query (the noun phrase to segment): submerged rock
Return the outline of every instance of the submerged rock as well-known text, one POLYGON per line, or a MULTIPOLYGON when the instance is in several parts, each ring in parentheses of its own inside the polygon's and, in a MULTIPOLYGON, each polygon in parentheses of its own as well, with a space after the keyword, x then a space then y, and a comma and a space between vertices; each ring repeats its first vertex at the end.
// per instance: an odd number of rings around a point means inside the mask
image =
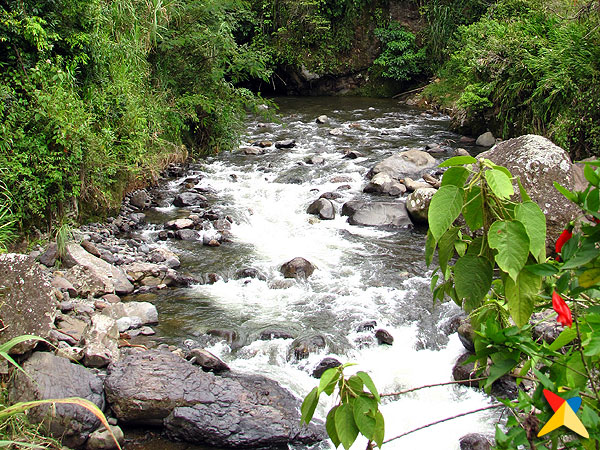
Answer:
POLYGON ((311 354, 321 349, 325 348, 326 344, 325 338, 320 335, 314 335, 310 336, 306 336, 297 338, 292 344, 290 352, 293 357, 298 360, 306 358, 311 354))

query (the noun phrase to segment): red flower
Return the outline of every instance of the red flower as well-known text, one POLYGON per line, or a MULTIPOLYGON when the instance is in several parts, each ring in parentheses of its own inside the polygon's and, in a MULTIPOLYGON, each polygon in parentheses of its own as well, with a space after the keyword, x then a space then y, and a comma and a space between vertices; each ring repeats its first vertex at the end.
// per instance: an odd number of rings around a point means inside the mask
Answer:
POLYGON ((553 291, 552 298, 553 308, 558 315, 557 320, 561 325, 572 327, 572 316, 571 311, 566 303, 559 294, 553 291))
MULTIPOLYGON (((569 240, 570 240, 573 234, 572 231, 572 226, 568 226, 563 230, 561 234, 557 240, 555 246, 555 251, 558 255, 560 253, 564 244, 569 240)), ((557 261, 560 261, 560 256, 557 256, 557 261)))

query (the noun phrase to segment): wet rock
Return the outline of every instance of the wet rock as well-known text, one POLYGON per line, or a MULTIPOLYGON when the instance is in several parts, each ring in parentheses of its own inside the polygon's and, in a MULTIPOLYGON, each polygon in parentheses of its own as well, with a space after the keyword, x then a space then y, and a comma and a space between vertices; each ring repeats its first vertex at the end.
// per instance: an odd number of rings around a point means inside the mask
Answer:
POLYGON ((562 331, 563 327, 561 324, 556 321, 556 314, 551 310, 545 312, 533 313, 529 323, 534 324, 532 328, 532 336, 535 341, 543 341, 550 344, 559 336, 562 331))
POLYGON ((342 158, 349 159, 357 159, 363 156, 364 155, 355 150, 352 150, 344 152, 344 157, 342 158))
MULTIPOLYGON (((115 293, 121 295, 129 294, 134 290, 133 286, 128 280, 123 271, 101 259, 94 256, 89 253, 79 245, 71 243, 67 244, 64 261, 65 267, 81 266, 87 268, 90 275, 99 280, 107 287, 104 293, 115 293), (109 289, 112 284, 113 289, 109 289)), ((73 284, 77 288, 75 281, 70 279, 73 284)))
POLYGON ((201 206, 203 207, 208 206, 207 198, 200 194, 193 192, 184 192, 177 195, 173 201, 173 205, 178 207, 195 206, 201 206))
MULTIPOLYGON (((37 352, 21 365, 27 374, 17 371, 11 380, 8 391, 9 401, 13 402, 74 397, 80 397, 88 400, 97 405, 100 409, 104 409, 105 403, 102 380, 97 376, 80 365, 71 363, 68 359, 48 353, 37 352)), ((63 444, 73 448, 83 445, 90 433, 100 425, 99 420, 89 411, 76 405, 56 404, 52 414, 49 406, 43 406, 35 408, 29 411, 27 416, 29 421, 33 423, 44 423, 46 429, 54 436, 62 439, 63 444)))
POLYGON ((199 239, 199 234, 195 230, 189 229, 182 229, 184 230, 179 230, 175 233, 175 237, 181 240, 186 241, 194 241, 199 239))
POLYGON ((253 278, 254 278, 258 279, 262 281, 266 281, 266 276, 259 271, 259 270, 254 268, 248 267, 249 268, 245 268, 237 270, 234 275, 234 279, 253 278))
POLYGON ((324 372, 329 369, 337 367, 343 365, 340 361, 335 358, 331 357, 327 357, 322 360, 319 363, 312 372, 312 377, 320 379, 324 372))
POLYGON ((309 164, 317 165, 321 165, 325 163, 325 159, 321 156, 315 155, 316 156, 312 156, 306 159, 306 163, 309 164))
POLYGON ((373 330, 377 325, 377 321, 375 320, 372 320, 364 322, 357 327, 357 332, 363 332, 373 330))
POLYGON ((344 130, 341 128, 334 128, 329 131, 329 134, 335 136, 340 136, 344 134, 344 130))
POLYGON ((229 345, 233 343, 238 340, 238 335, 236 331, 232 330, 222 329, 212 329, 205 332, 209 335, 226 341, 229 345))
POLYGON ((324 192, 319 198, 330 200, 335 200, 339 199, 343 197, 342 194, 341 194, 337 192, 324 192))
POLYGON ((469 318, 466 317, 461 319, 460 323, 457 330, 460 340, 466 350, 474 354, 475 350, 474 341, 473 341, 475 334, 473 329, 469 318))
POLYGON ((38 258, 39 262, 47 267, 53 267, 58 257, 58 248, 56 243, 50 243, 47 248, 38 258))
POLYGON ((341 191, 346 190, 350 190, 351 188, 351 186, 346 184, 344 185, 342 185, 338 186, 336 190, 341 191))
POLYGON ((378 329, 375 333, 375 336, 378 342, 378 344, 392 345, 394 340, 393 336, 386 330, 382 329, 378 329))
MULTIPOLYGON (((488 151, 481 153, 478 157, 487 158, 497 164, 507 167, 513 176, 518 176, 532 200, 538 204, 546 216, 547 228, 547 235, 546 246, 549 251, 553 251, 554 244, 566 224, 579 214, 578 209, 573 203, 567 201, 554 187, 553 183, 557 180, 567 189, 572 190, 575 185, 573 165, 567 153, 547 139, 536 135, 527 135, 501 142, 488 151)), ((518 185, 514 184, 516 198, 520 197, 518 185)))
POLYGON ((432 187, 438 189, 441 185, 441 181, 438 179, 429 174, 425 173, 423 176, 424 181, 432 187))
POLYGON ((94 256, 100 258, 101 255, 99 250, 98 249, 95 244, 88 240, 84 239, 81 243, 81 245, 86 251, 94 256))
POLYGON ((188 355, 188 359, 193 360, 194 364, 201 366, 204 371, 209 371, 217 373, 230 370, 229 366, 225 363, 219 358, 206 350, 199 348, 195 348, 190 351, 188 355))
POLYGON ((218 239, 208 236, 204 235, 206 236, 203 236, 203 244, 204 246, 213 247, 219 247, 221 244, 218 239))
POLYGON ((159 239, 157 240, 161 240, 163 241, 168 239, 169 235, 169 233, 163 230, 161 230, 158 234, 157 238, 159 239))
POLYGON ((467 144, 471 144, 475 143, 476 139, 472 137, 466 136, 461 136, 461 137, 459 140, 460 143, 467 144))
POLYGON ((452 370, 452 376, 455 381, 464 381, 464 383, 460 383, 472 387, 479 387, 479 381, 468 381, 478 377, 475 372, 474 366, 474 362, 465 363, 466 360, 473 355, 470 353, 465 353, 459 357, 454 366, 452 370))
POLYGON ((476 141, 476 145, 485 147, 489 147, 493 146, 496 142, 495 138, 492 133, 488 131, 482 134, 478 137, 476 141))
POLYGON ((402 180, 404 185, 406 186, 406 188, 409 192, 413 192, 418 189, 425 188, 431 188, 431 185, 425 182, 414 181, 411 177, 407 177, 402 180))
POLYGON ((319 124, 325 124, 329 122, 329 119, 327 115, 320 115, 320 116, 316 118, 315 122, 319 124))
POLYGON ((319 199, 310 204, 307 210, 308 214, 316 215, 323 220, 331 220, 335 218, 335 208, 332 202, 324 198, 319 198, 319 199))
POLYGON ((289 140, 285 140, 279 141, 275 143, 275 147, 279 149, 283 149, 292 148, 296 146, 296 141, 292 139, 287 139, 289 140))
POLYGON ((189 229, 194 227, 194 221, 188 218, 179 218, 181 219, 177 219, 166 222, 164 226, 166 228, 164 229, 175 230, 189 229))
MULTIPOLYGON (((32 259, 25 255, 11 253, 7 254, 0 254, 0 317, 3 329, 0 335, 0 343, 4 343, 15 337, 23 335, 34 335, 44 338, 48 338, 53 327, 58 303, 52 288, 40 266, 32 259)), ((15 346, 10 350, 10 354, 22 354, 36 347, 37 341, 26 341, 15 346)))
POLYGON ((262 447, 295 443, 313 443, 324 437, 321 423, 300 429, 299 402, 293 395, 273 381, 261 376, 232 374, 225 376, 215 376, 168 352, 146 351, 129 355, 119 362, 110 366, 105 384, 107 397, 117 418, 125 422, 154 425, 165 425, 170 436, 176 439, 218 447, 262 447))
POLYGON ((257 145, 261 148, 267 148, 272 146, 274 144, 270 141, 259 141, 255 144, 257 145))
POLYGON ((319 335, 308 336, 300 337, 293 341, 291 348, 290 353, 294 358, 298 360, 307 358, 310 354, 318 351, 326 347, 326 342, 323 336, 319 335))
POLYGON ((71 338, 72 342, 65 339, 60 339, 66 341, 72 345, 78 344, 82 338, 85 331, 88 325, 88 322, 78 319, 78 318, 66 315, 63 315, 57 319, 57 329, 63 334, 71 338))
POLYGON ((407 190, 406 186, 397 180, 391 177, 388 173, 383 172, 375 175, 365 187, 362 192, 369 193, 384 194, 392 196, 402 196, 407 190))
POLYGON ((140 210, 145 210, 151 206, 152 200, 150 196, 146 190, 137 190, 131 194, 130 200, 130 204, 139 209, 140 210))
POLYGON ((342 215, 349 216, 348 222, 353 225, 391 227, 408 227, 412 226, 405 204, 400 202, 377 202, 355 201, 351 201, 344 204, 342 210, 342 215))
POLYGON ((483 435, 479 433, 470 433, 460 438, 460 450, 491 450, 491 445, 487 438, 483 435))
POLYGON ((118 448, 115 442, 115 438, 119 444, 122 445, 124 441, 124 434, 120 427, 113 425, 109 425, 111 432, 110 432, 103 426, 92 433, 86 443, 86 450, 112 450, 118 448))
POLYGON ((168 267, 174 269, 180 266, 180 261, 177 255, 173 252, 163 247, 159 247, 152 250, 149 254, 149 258, 150 262, 155 263, 164 263, 168 267))
POLYGON ((427 223, 428 219, 428 211, 431 200, 433 196, 438 190, 430 187, 428 188, 420 188, 408 195, 406 202, 406 207, 413 222, 418 223, 427 223))
POLYGON ((470 153, 466 150, 462 148, 458 148, 456 151, 456 155, 459 156, 470 156, 470 153))
POLYGON ((309 261, 304 258, 300 257, 296 257, 282 265, 280 269, 281 273, 283 274, 284 278, 302 278, 306 279, 312 275, 315 269, 315 267, 309 261))
POLYGON ((265 149, 258 147, 243 147, 240 149, 245 155, 249 155, 256 156, 261 155, 265 153, 265 149))
POLYGON ((120 356, 118 345, 119 331, 115 320, 105 315, 98 314, 92 317, 91 323, 86 329, 82 338, 81 343, 83 344, 84 354, 83 362, 86 367, 105 367, 112 361, 118 360, 120 356))
POLYGON ((260 334, 260 340, 286 339, 294 339, 294 336, 290 333, 284 330, 272 329, 263 330, 260 334))
POLYGON ((385 159, 377 164, 368 172, 367 177, 371 178, 377 174, 382 172, 386 173, 392 177, 399 180, 406 177, 418 178, 426 171, 435 167, 436 163, 435 159, 427 153, 422 151, 414 149, 398 153, 385 159))

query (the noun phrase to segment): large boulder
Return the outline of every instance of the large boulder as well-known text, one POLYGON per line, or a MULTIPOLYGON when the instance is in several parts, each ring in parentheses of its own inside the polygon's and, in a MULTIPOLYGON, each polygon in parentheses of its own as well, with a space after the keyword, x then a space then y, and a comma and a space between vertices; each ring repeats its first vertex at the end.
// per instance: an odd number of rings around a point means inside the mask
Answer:
POLYGON ((432 156, 425 152, 413 149, 407 151, 401 152, 387 158, 377 164, 368 172, 367 176, 371 178, 380 173, 386 173, 395 179, 399 180, 405 177, 419 178, 422 174, 436 166, 436 161, 432 156))
POLYGON ((172 438, 218 447, 251 447, 283 445, 290 443, 314 443, 324 438, 321 424, 300 428, 299 400, 275 382, 259 375, 232 374, 227 376, 216 376, 169 352, 153 350, 131 354, 109 367, 105 385, 107 398, 117 418, 124 422, 151 425, 164 425, 172 438))
MULTIPOLYGON (((0 343, 4 343, 15 337, 23 335, 34 335, 44 338, 48 338, 52 329, 56 313, 57 302, 50 284, 39 265, 26 255, 16 254, 0 254, 0 321, 3 329, 0 333, 0 343)), ((26 341, 15 346, 11 349, 10 354, 22 354, 34 348, 37 341, 26 341)))
POLYGON ((403 183, 394 178, 387 172, 380 172, 372 177, 370 181, 363 190, 363 192, 368 193, 383 194, 393 196, 401 196, 406 192, 407 188, 403 183))
POLYGON ((417 223, 427 223, 428 219, 428 211, 431 200, 433 196, 438 190, 434 188, 429 187, 427 188, 418 188, 407 197, 406 206, 409 214, 412 220, 417 223))
MULTIPOLYGON (((124 295, 133 292, 134 288, 123 271, 101 259, 91 254, 78 244, 72 243, 66 245, 65 256, 62 263, 68 268, 76 266, 81 266, 87 268, 87 272, 105 286, 107 293, 115 293, 120 295, 124 295)), ((73 283, 74 280, 68 279, 73 283)))
MULTIPOLYGON (((105 403, 102 380, 96 375, 80 365, 71 363, 68 359, 54 355, 50 353, 37 352, 21 365, 26 373, 16 371, 15 376, 11 379, 8 391, 10 401, 14 402, 77 397, 86 399, 97 405, 100 409, 104 409, 105 403)), ((79 447, 85 442, 91 432, 101 424, 94 414, 81 406, 66 404, 57 404, 53 410, 48 406, 36 407, 28 413, 28 420, 34 423, 44 423, 47 430, 56 437, 62 437, 64 444, 70 447, 79 447)))
POLYGON ((307 210, 308 214, 316 215, 320 218, 324 220, 331 220, 335 218, 335 208, 331 200, 324 198, 319 198, 319 199, 310 204, 307 210))
POLYGON ((412 225, 405 203, 401 202, 377 202, 355 201, 351 201, 344 204, 342 210, 342 215, 349 216, 348 222, 353 225, 393 227, 408 227, 412 225))
POLYGON ((312 275, 315 269, 315 268, 309 261, 301 257, 297 257, 283 264, 280 269, 281 272, 284 276, 284 278, 303 278, 305 279, 312 275))
POLYGON ((173 201, 173 205, 178 207, 195 206, 199 206, 204 207, 208 206, 207 198, 201 194, 187 191, 177 195, 173 201))
MULTIPOLYGON (((552 250, 555 242, 567 223, 575 218, 579 212, 578 208, 568 200, 554 188, 553 184, 555 180, 568 189, 574 189, 575 183, 573 165, 566 151, 554 144, 544 137, 535 135, 526 135, 501 142, 489 150, 479 155, 480 158, 488 158, 496 164, 506 167, 515 176, 520 177, 522 183, 532 200, 538 204, 546 216, 547 228, 547 249, 552 250)), ((515 182, 516 197, 520 197, 518 187, 515 182)))

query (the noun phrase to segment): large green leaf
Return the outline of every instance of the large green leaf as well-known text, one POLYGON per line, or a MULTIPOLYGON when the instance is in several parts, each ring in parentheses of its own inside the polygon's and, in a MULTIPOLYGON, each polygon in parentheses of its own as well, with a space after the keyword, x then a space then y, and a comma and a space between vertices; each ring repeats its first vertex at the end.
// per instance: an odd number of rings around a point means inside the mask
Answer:
POLYGON ((514 194, 514 189, 511 181, 507 174, 501 170, 497 169, 485 170, 484 175, 488 185, 492 191, 496 196, 500 198, 506 199, 514 194))
POLYGON ((453 227, 446 231, 442 236, 439 241, 438 258, 440 267, 443 275, 445 279, 448 279, 447 274, 447 266, 448 262, 454 254, 455 249, 454 245, 458 235, 459 228, 453 227))
POLYGON ((380 402, 380 396, 374 383, 371 378, 366 372, 360 371, 356 373, 356 375, 361 378, 365 386, 371 393, 377 402, 380 402))
POLYGON ((330 368, 325 371, 322 375, 320 381, 318 389, 318 394, 324 391, 327 395, 331 395, 340 376, 340 371, 336 368, 330 368))
POLYGON ((346 450, 349 450, 358 435, 359 431, 355 423, 352 406, 350 404, 344 403, 338 407, 337 412, 336 410, 334 421, 337 434, 342 444, 346 450))
POLYGON ((384 440, 385 430, 385 423, 384 418, 381 412, 377 411, 375 419, 376 419, 376 425, 373 440, 379 448, 381 448, 384 440))
POLYGON ((444 174, 442 178, 441 186, 448 185, 453 185, 459 187, 463 187, 465 183, 469 177, 470 173, 466 168, 462 167, 450 167, 444 174))
POLYGON ((546 234, 546 219, 544 214, 537 204, 531 201, 516 205, 515 210, 515 218, 524 225, 530 241, 530 251, 540 263, 544 261, 546 256, 545 248, 546 234))
POLYGON ((316 386, 306 397, 303 402, 301 406, 301 423, 303 422, 307 424, 311 421, 319 399, 319 392, 316 386))
POLYGON ((499 361, 490 367, 489 375, 484 388, 487 389, 499 378, 507 373, 515 367, 518 362, 512 359, 505 359, 499 361))
POLYGON ((341 442, 338 435, 335 424, 335 414, 339 406, 336 406, 330 410, 327 416, 326 421, 326 430, 335 447, 338 448, 341 442))
POLYGON ((584 288, 589 288, 596 285, 600 283, 600 268, 593 268, 587 270, 580 275, 578 279, 580 286, 584 288))
POLYGON ((578 195, 565 188, 561 185, 558 182, 554 181, 554 187, 564 196, 569 200, 575 203, 578 201, 578 195))
POLYGON ((558 337, 550 344, 549 349, 553 351, 557 351, 564 346, 570 343, 577 338, 577 330, 572 327, 565 327, 558 337))
POLYGON ((491 286, 493 272, 489 261, 485 258, 471 255, 467 255, 458 259, 454 267, 454 276, 456 292, 458 297, 465 300, 464 310, 469 312, 479 306, 482 300, 488 292, 491 286))
POLYGON ((497 221, 492 224, 488 233, 488 242, 490 247, 498 251, 495 257, 496 262, 503 271, 509 274, 515 282, 519 273, 526 263, 529 253, 530 243, 525 226, 520 222, 515 220, 513 221, 497 221))
POLYGON ((463 216, 467 224, 472 231, 478 230, 483 227, 483 198, 481 194, 481 188, 478 186, 474 186, 467 191, 465 203, 463 210, 463 216))
POLYGON ((353 403, 353 408, 354 420, 359 430, 367 439, 372 440, 373 438, 376 425, 375 413, 377 410, 377 403, 375 399, 362 395, 357 397, 353 403))
POLYGON ((450 158, 439 165, 439 167, 444 167, 459 166, 467 164, 472 164, 477 162, 477 159, 471 156, 458 156, 450 158))
POLYGON ((437 242, 456 219, 460 213, 463 205, 463 197, 464 193, 463 189, 457 187, 452 185, 447 185, 440 188, 433 196, 430 204, 428 213, 429 227, 432 235, 437 242))
POLYGON ((505 295, 508 305, 508 309, 510 314, 517 326, 522 327, 528 323, 530 317, 533 312, 536 297, 539 293, 541 286, 542 278, 526 270, 522 270, 519 274, 516 281, 508 276, 505 281, 505 295))

